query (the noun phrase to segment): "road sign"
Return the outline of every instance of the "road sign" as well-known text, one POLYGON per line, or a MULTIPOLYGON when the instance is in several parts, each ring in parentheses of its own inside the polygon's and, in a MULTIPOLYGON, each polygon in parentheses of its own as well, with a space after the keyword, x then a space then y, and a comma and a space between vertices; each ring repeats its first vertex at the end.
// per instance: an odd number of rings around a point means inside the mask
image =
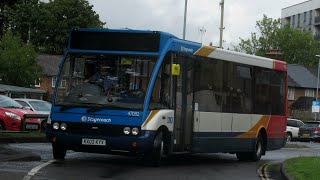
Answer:
POLYGON ((319 113, 320 111, 320 101, 312 101, 312 112, 314 112, 319 113))

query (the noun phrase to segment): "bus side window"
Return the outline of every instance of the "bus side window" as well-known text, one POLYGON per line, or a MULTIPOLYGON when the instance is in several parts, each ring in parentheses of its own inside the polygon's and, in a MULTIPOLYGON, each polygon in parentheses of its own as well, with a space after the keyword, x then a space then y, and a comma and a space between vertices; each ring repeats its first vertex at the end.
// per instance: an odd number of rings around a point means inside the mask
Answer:
POLYGON ((165 58, 158 73, 156 81, 154 86, 152 95, 149 106, 149 109, 169 109, 170 107, 170 101, 171 97, 170 92, 171 69, 171 63, 170 54, 168 54, 165 58))

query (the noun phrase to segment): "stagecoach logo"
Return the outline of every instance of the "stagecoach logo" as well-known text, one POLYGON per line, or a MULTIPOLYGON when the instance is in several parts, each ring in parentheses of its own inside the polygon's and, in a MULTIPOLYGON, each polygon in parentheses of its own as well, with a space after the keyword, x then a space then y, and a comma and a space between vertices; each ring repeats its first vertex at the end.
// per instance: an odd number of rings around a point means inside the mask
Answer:
POLYGON ((184 47, 185 46, 181 46, 181 51, 186 52, 188 52, 193 53, 193 49, 184 47))
POLYGON ((110 123, 112 122, 111 118, 99 118, 89 117, 83 116, 82 118, 81 116, 81 121, 84 122, 91 122, 95 123, 99 122, 104 123, 110 123))
POLYGON ((88 117, 84 116, 82 118, 81 116, 81 121, 84 122, 88 119, 86 118, 88 117))

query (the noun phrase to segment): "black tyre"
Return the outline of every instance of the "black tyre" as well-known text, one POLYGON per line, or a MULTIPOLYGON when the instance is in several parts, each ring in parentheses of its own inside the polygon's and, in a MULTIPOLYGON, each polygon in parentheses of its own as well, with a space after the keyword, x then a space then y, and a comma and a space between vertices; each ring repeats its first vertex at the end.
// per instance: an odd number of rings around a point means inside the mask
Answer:
POLYGON ((48 121, 44 120, 42 121, 41 122, 41 127, 40 128, 41 132, 45 132, 46 128, 47 122, 48 121))
POLYGON ((54 159, 59 160, 64 160, 64 159, 66 155, 66 150, 67 152, 66 148, 63 147, 63 146, 53 143, 52 146, 52 150, 54 159))
POLYGON ((292 134, 289 132, 287 132, 287 142, 291 142, 292 140, 292 134))
POLYGON ((261 134, 259 134, 256 140, 254 151, 248 152, 240 152, 236 153, 237 158, 241 161, 258 161, 260 160, 265 148, 263 144, 263 139, 261 134))
POLYGON ((6 130, 6 128, 3 122, 1 120, 0 123, 0 131, 5 130, 6 130))
POLYGON ((163 133, 161 132, 159 133, 158 133, 154 140, 153 148, 152 152, 149 153, 144 155, 144 160, 146 165, 159 166, 160 166, 161 159, 164 153, 164 148, 163 133))

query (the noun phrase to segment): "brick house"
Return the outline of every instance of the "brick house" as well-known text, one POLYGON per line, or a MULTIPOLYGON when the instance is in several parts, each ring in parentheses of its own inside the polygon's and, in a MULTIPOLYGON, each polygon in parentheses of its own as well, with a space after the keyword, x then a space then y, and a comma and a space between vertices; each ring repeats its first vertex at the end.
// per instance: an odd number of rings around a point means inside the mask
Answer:
MULTIPOLYGON (((44 97, 45 100, 51 101, 54 91, 54 89, 56 81, 56 77, 59 71, 59 66, 61 61, 63 57, 62 55, 56 55, 40 54, 36 59, 38 64, 42 67, 43 73, 38 81, 35 86, 38 89, 45 90, 47 93, 44 97)), ((60 84, 61 88, 64 88, 63 85, 64 84, 60 84)))
MULTIPOLYGON (((311 112, 311 105, 309 101, 310 108, 303 113, 299 112, 301 115, 301 117, 295 115, 293 111, 289 111, 292 109, 291 107, 293 103, 297 100, 302 97, 307 99, 307 98, 311 101, 316 99, 317 93, 317 68, 309 68, 302 66, 304 65, 292 64, 288 64, 288 96, 289 112, 289 116, 297 116, 294 118, 303 118, 308 119, 310 115, 311 116, 312 116, 311 112)), ((319 97, 320 93, 318 93, 319 97)))

